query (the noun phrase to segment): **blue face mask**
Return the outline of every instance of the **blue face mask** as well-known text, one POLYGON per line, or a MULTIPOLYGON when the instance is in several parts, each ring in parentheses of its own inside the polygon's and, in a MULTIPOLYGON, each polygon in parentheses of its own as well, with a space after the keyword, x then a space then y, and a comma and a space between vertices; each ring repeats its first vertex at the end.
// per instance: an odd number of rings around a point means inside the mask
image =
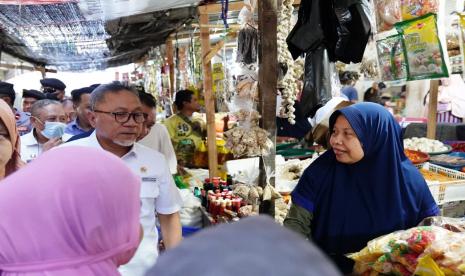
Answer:
POLYGON ((64 134, 65 129, 67 125, 63 123, 59 122, 50 122, 46 121, 44 126, 45 126, 44 130, 41 131, 42 135, 49 139, 62 137, 64 134))

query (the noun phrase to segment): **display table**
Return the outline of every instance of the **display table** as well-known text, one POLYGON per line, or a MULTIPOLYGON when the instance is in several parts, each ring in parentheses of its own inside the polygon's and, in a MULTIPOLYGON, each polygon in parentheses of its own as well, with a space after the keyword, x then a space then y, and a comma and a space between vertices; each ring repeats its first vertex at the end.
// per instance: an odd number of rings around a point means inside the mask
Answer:
MULTIPOLYGON (((441 141, 456 140, 465 140, 465 124, 458 124, 442 123, 438 123, 436 129, 436 139, 441 141)), ((427 123, 410 123, 404 130, 403 138, 422 137, 426 137, 427 123)))

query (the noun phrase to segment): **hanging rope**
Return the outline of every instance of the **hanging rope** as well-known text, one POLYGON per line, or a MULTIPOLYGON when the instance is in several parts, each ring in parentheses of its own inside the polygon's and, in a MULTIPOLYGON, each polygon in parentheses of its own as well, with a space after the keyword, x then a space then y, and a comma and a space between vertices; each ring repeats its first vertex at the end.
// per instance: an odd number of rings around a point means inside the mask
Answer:
POLYGON ((226 29, 229 28, 228 21, 227 23, 228 12, 229 4, 229 0, 221 0, 222 7, 221 18, 223 21, 224 25, 226 29))

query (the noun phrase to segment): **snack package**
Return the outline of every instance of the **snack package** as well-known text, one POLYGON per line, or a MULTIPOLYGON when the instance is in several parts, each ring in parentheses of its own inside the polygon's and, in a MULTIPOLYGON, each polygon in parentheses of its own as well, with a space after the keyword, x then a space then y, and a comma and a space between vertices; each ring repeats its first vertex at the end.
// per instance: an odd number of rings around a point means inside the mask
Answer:
POLYGON ((393 28, 394 24, 401 21, 401 7, 400 0, 379 0, 375 2, 375 7, 377 27, 377 31, 380 32, 389 30, 393 28))
POLYGON ((378 41, 376 43, 381 78, 383 81, 387 81, 402 80, 407 78, 406 64, 403 50, 402 46, 402 42, 401 35, 394 35, 378 41))
POLYGON ((402 18, 403 21, 419 17, 425 15, 429 13, 438 13, 439 5, 439 0, 401 0, 401 4, 402 18))
POLYGON ((462 233, 456 233, 437 226, 419 226, 403 231, 398 231, 370 241, 364 249, 357 253, 351 254, 347 256, 355 261, 354 271, 356 275, 420 275, 424 276, 443 275, 464 275, 465 271, 465 235, 462 233))
POLYGON ((396 28, 402 36, 403 47, 407 65, 407 80, 416 80, 438 78, 449 76, 447 67, 445 62, 441 45, 438 34, 435 14, 428 14, 421 17, 414 19, 397 23, 395 25, 396 28))
MULTIPOLYGON (((423 255, 424 257, 429 256, 443 273, 443 275, 465 275, 465 235, 462 233, 458 233, 447 231, 443 236, 433 241, 429 247, 425 249, 423 255)), ((417 271, 424 271, 433 270, 434 266, 431 262, 427 263, 422 263, 420 262, 417 267, 417 271)), ((440 274, 422 274, 425 275, 442 275, 440 274)), ((416 271, 415 275, 420 275, 416 271)))

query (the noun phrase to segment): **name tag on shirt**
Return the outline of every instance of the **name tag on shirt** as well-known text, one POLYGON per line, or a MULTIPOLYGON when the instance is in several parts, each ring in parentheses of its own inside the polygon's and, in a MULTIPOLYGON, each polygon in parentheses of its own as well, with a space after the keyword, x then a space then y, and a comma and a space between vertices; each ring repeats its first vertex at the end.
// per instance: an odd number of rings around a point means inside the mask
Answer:
POLYGON ((142 177, 142 181, 145 182, 156 182, 157 180, 157 178, 153 177, 142 177))

